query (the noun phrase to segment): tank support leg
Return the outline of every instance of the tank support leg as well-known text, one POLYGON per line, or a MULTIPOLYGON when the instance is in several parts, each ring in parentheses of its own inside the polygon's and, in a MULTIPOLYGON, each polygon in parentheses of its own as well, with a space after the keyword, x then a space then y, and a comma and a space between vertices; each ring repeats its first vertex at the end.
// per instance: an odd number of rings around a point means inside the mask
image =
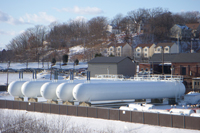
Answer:
POLYGON ((38 99, 36 98, 28 98, 28 101, 31 102, 38 102, 38 99))
POLYGON ((68 105, 74 105, 74 102, 68 101, 63 101, 63 104, 68 105))
POLYGON ((22 97, 14 97, 14 100, 17 101, 24 101, 24 98, 22 97))

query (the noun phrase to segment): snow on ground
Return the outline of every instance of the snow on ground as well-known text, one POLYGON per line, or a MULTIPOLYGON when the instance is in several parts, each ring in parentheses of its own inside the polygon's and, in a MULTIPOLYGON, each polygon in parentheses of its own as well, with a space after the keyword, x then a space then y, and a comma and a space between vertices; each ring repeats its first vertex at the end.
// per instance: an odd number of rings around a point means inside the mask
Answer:
MULTIPOLYGON (((0 109, 1 118, 0 122, 2 123, 3 120, 7 119, 1 127, 6 126, 6 121, 9 121, 11 126, 12 125, 12 121, 10 122, 10 120, 16 120, 22 119, 22 116, 25 117, 23 120, 29 120, 29 123, 33 124, 35 123, 30 122, 30 121, 35 119, 38 124, 41 124, 45 127, 50 130, 50 132, 54 131, 59 130, 58 132, 95 132, 106 132, 127 133, 131 132, 138 133, 136 132, 146 133, 156 133, 154 132, 163 133, 175 133, 179 132, 184 133, 196 133, 200 131, 196 130, 192 130, 176 128, 172 128, 166 127, 156 126, 141 124, 133 123, 118 121, 99 119, 91 118, 79 117, 63 115, 47 114, 43 113, 31 112, 14 110, 2 109, 0 109)), ((27 127, 27 123, 26 122, 26 126, 23 127, 27 127)))
POLYGON ((84 47, 80 45, 72 47, 69 48, 69 54, 71 57, 71 55, 80 53, 84 52, 84 47))

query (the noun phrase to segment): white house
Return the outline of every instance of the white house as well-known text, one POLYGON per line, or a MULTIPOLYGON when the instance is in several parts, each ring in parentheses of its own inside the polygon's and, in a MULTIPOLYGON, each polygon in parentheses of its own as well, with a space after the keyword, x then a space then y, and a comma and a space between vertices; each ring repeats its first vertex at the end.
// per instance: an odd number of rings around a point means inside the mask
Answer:
POLYGON ((154 53, 154 47, 157 46, 153 43, 151 44, 141 44, 137 45, 137 47, 135 49, 135 55, 134 53, 135 58, 147 58, 151 57, 154 53))
POLYGON ((189 27, 185 25, 181 25, 175 24, 170 30, 171 38, 174 38, 182 40, 183 39, 187 39, 191 38, 191 31, 192 31, 189 27))
POLYGON ((162 53, 163 49, 164 51, 164 53, 179 53, 179 46, 175 43, 158 43, 154 49, 154 52, 155 54, 162 53))

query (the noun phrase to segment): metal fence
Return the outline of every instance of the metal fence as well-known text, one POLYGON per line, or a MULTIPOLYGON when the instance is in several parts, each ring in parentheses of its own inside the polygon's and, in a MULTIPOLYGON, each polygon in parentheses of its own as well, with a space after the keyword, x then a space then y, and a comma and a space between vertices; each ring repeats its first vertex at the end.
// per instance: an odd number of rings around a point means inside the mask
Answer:
POLYGON ((177 115, 173 115, 154 113, 145 112, 131 111, 127 111, 116 109, 105 108, 91 107, 78 106, 66 105, 51 104, 45 103, 23 102, 25 101, 16 101, 0 100, 0 108, 4 109, 25 110, 33 112, 47 113, 64 115, 77 116, 85 117, 98 118, 110 120, 116 120, 128 122, 139 123, 153 125, 169 127, 192 129, 200 130, 200 117, 181 116, 177 115))

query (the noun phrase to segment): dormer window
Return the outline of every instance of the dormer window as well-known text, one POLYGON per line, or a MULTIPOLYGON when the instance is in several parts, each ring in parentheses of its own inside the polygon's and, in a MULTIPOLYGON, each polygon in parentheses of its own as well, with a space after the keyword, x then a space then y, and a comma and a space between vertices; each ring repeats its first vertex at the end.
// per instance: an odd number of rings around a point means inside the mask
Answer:
POLYGON ((112 48, 110 48, 110 51, 112 51, 112 48))
POLYGON ((159 51, 160 51, 160 48, 156 49, 159 51))
POLYGON ((144 51, 147 51, 147 48, 145 48, 144 51))
POLYGON ((170 49, 166 48, 165 47, 165 51, 168 51, 170 49))
POLYGON ((140 51, 140 49, 137 49, 137 51, 140 51))

